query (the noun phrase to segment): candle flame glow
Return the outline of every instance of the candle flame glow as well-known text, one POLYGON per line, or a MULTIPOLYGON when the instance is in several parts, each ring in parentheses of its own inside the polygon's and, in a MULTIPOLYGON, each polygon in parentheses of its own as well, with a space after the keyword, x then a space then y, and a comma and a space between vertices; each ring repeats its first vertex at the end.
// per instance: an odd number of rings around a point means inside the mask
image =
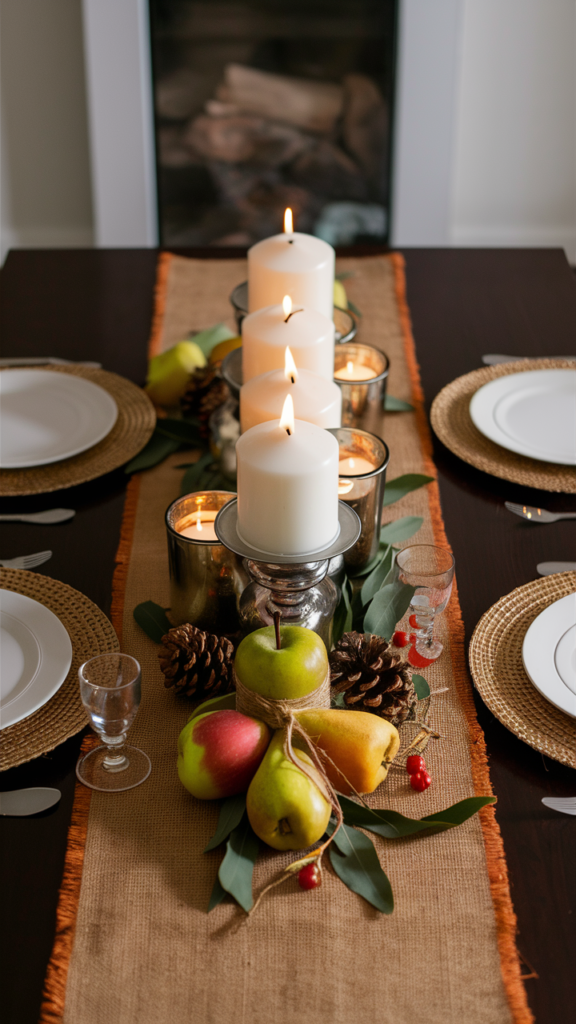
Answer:
POLYGON ((295 362, 289 347, 287 346, 285 350, 285 375, 286 379, 291 381, 294 384, 298 378, 298 374, 295 362))
POLYGON ((202 531, 202 513, 200 509, 199 509, 197 514, 196 523, 197 530, 200 532, 202 531))
POLYGON ((292 312, 292 301, 290 295, 285 295, 282 301, 282 305, 284 316, 287 320, 292 312))
POLYGON ((288 394, 284 403, 279 424, 280 429, 285 429, 289 436, 294 433, 294 406, 292 396, 288 394))
POLYGON ((354 366, 353 361, 348 361, 346 365, 346 370, 348 373, 352 373, 354 369, 354 366))
POLYGON ((291 208, 286 208, 284 216, 284 232, 289 234, 293 234, 293 217, 291 208))
POLYGON ((350 492, 354 486, 354 482, 348 479, 344 479, 340 478, 338 485, 338 491, 339 495, 343 495, 350 492))

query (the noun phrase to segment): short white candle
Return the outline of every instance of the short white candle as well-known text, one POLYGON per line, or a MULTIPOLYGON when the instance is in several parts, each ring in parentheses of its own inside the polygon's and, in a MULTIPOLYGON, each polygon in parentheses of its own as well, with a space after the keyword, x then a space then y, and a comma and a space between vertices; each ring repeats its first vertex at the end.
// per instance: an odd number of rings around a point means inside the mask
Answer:
POLYGON ((332 428, 341 426, 342 394, 341 388, 335 383, 307 370, 297 368, 289 348, 286 348, 284 370, 277 370, 252 378, 240 389, 240 420, 242 433, 260 423, 280 418, 286 397, 289 393, 293 399, 295 417, 323 428, 332 428))
POLYGON ((365 364, 359 364, 349 360, 344 367, 342 367, 334 372, 334 378, 338 380, 347 381, 354 381, 358 382, 370 380, 378 376, 377 372, 365 364))
POLYGON ((213 525, 217 514, 217 511, 199 509, 176 524, 176 530, 182 536, 193 540, 202 541, 212 541, 219 542, 213 525))
MULTIPOLYGON (((238 493, 238 534, 243 541, 266 555, 307 555, 316 553, 336 540, 339 532, 338 513, 338 475, 339 445, 334 436, 316 425, 299 420, 290 420, 283 415, 282 420, 261 423, 242 434, 237 443, 238 493)), ((285 405, 289 407, 292 401, 288 395, 285 405)))
POLYGON ((277 369, 283 369, 285 348, 290 347, 298 367, 312 371, 330 380, 334 378, 334 358, 335 330, 333 321, 315 310, 294 305, 291 296, 286 295, 284 305, 268 306, 246 316, 242 323, 242 368, 244 384, 253 377, 277 369))
POLYGON ((292 231, 292 225, 285 220, 285 231, 257 243, 248 250, 248 295, 249 311, 253 312, 264 307, 281 303, 283 296, 289 294, 296 305, 316 310, 332 321, 333 315, 333 297, 335 262, 334 248, 323 240, 307 234, 292 231))

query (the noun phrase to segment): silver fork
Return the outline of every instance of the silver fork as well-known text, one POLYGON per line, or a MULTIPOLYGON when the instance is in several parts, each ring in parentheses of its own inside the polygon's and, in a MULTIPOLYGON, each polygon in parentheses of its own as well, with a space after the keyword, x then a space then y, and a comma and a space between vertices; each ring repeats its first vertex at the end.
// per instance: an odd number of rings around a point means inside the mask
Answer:
POLYGON ((6 568, 29 570, 38 566, 50 559, 52 556, 52 551, 44 551, 25 556, 20 556, 13 559, 8 559, 0 560, 0 566, 6 568))
POLYGON ((576 512, 566 513, 553 513, 544 509, 528 506, 506 501, 505 506, 509 511, 525 519, 536 522, 545 523, 552 523, 564 519, 576 519, 576 512))
POLYGON ((547 807, 555 810, 559 812, 572 815, 576 815, 576 797, 562 798, 550 797, 552 798, 542 798, 542 803, 547 807))

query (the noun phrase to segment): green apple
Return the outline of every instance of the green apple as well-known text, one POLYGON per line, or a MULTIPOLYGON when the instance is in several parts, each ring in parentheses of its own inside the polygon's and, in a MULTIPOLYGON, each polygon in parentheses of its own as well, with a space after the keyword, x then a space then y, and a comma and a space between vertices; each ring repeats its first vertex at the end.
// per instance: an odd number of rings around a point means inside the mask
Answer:
POLYGON ((146 387, 146 391, 152 401, 159 405, 168 407, 176 405, 184 393, 191 374, 195 368, 200 368, 206 366, 206 358, 198 345, 191 341, 181 341, 166 351, 152 358, 149 363, 146 387))
POLYGON ((271 732, 264 722, 230 709, 203 713, 189 721, 181 732, 178 741, 178 774, 181 782, 190 793, 200 799, 215 799, 231 796, 245 791, 261 763, 270 740, 271 732))
POLYGON ((323 640, 314 632, 304 627, 280 625, 280 649, 277 649, 274 626, 261 628, 247 635, 240 644, 237 651, 234 665, 237 677, 245 687, 269 699, 297 699, 305 696, 320 686, 328 672, 328 656, 323 640))
MULTIPOLYGON (((263 759, 249 786, 246 801, 248 818, 256 835, 273 848, 279 850, 301 850, 317 842, 326 830, 331 814, 331 805, 315 783, 286 757, 283 750, 284 736, 280 729, 274 735, 263 759)), ((295 750, 296 756, 308 765, 313 765, 305 751, 295 750)))

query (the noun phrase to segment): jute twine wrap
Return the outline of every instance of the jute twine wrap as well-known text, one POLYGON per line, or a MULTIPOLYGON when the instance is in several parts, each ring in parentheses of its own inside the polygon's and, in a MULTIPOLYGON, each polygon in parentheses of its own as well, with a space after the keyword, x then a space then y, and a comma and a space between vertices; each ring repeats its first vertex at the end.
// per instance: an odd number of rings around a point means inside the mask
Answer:
POLYGON ((80 697, 77 670, 85 660, 96 655, 119 650, 118 640, 112 625, 102 611, 80 592, 61 582, 30 572, 0 568, 0 588, 22 594, 35 600, 47 607, 59 618, 70 636, 73 651, 70 669, 64 683, 50 700, 30 716, 2 730, 0 734, 0 770, 5 770, 37 757, 49 751, 84 728, 88 722, 80 697))
POLYGON ((462 460, 487 473, 524 486, 555 492, 576 493, 576 468, 543 462, 509 451, 485 437, 473 424, 469 411, 470 401, 476 391, 488 382, 507 375, 527 371, 566 368, 574 369, 575 362, 567 359, 541 359, 537 360, 525 360, 479 369, 456 379, 441 390, 432 403, 430 419, 433 430, 445 446, 462 460))
POLYGON ((522 648, 524 637, 530 625, 544 609, 561 598, 576 592, 576 573, 568 572, 544 577, 518 588, 502 598, 485 613, 474 631, 469 648, 470 668, 477 689, 484 701, 494 714, 511 732, 540 752, 564 764, 576 768, 576 721, 546 700, 532 684, 523 667, 522 648))
MULTIPOLYGON (((46 465, 24 469, 0 469, 0 492, 5 496, 17 496, 46 493, 74 486, 97 478, 123 465, 141 451, 148 441, 155 427, 156 417, 154 407, 145 393, 130 381, 116 374, 103 370, 77 366, 42 367, 42 371, 66 374, 81 377, 102 387, 115 399, 118 409, 118 417, 110 433, 97 444, 76 456, 46 465)), ((1 373, 13 372, 8 368, 1 373)))

